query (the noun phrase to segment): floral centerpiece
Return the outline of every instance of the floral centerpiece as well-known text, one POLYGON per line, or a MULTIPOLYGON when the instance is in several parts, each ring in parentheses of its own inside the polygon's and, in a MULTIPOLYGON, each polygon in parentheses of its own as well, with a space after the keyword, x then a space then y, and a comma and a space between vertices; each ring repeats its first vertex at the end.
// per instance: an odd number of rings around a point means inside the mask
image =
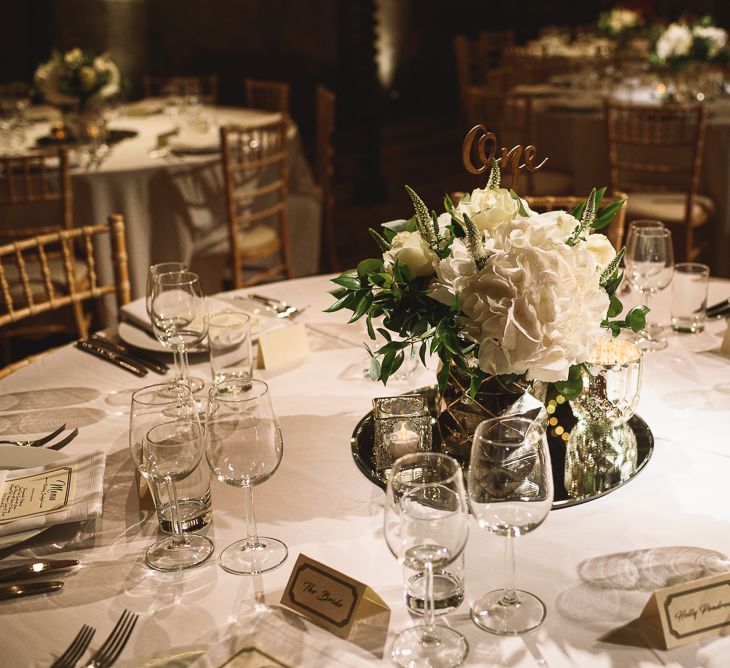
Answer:
POLYGON ((64 126, 69 133, 78 139, 90 135, 96 135, 99 131, 101 112, 106 104, 120 92, 121 79, 119 69, 107 54, 98 55, 75 48, 64 53, 55 51, 49 61, 38 66, 34 76, 35 86, 44 99, 61 110, 64 126))
POLYGON ((597 341, 609 333, 617 335, 623 327, 638 332, 645 327, 646 307, 636 307, 617 320, 623 309, 615 293, 623 275, 620 266, 623 249, 616 253, 607 238, 598 231, 607 225, 623 202, 614 202, 597 213, 606 188, 595 190, 576 210, 536 213, 513 191, 500 187, 500 170, 493 162, 487 186, 463 197, 456 206, 447 195, 443 214, 431 213, 417 194, 407 187, 417 212, 411 219, 386 223, 381 232, 370 230, 382 253, 381 257, 362 260, 357 267, 333 279, 335 301, 327 311, 352 310, 351 323, 365 316, 370 339, 375 339, 374 319, 383 319, 377 330, 387 342, 372 351, 371 377, 385 382, 398 370, 408 349, 415 346, 424 366, 430 353, 439 357, 442 366, 436 375, 442 396, 451 377, 467 378, 466 389, 473 398, 484 384, 496 379, 500 388, 520 379, 527 388, 533 380, 554 383, 567 398, 576 397, 582 387, 581 372, 597 341))
POLYGON ((685 22, 671 23, 660 31, 656 39, 651 57, 651 61, 656 64, 666 64, 677 70, 690 63, 695 62, 705 63, 724 62, 730 59, 730 51, 728 47, 728 35, 725 30, 714 25, 711 16, 705 16, 693 23, 685 22))
POLYGON ((601 13, 597 20, 597 28, 599 33, 615 41, 623 43, 642 32, 645 25, 644 20, 641 14, 634 10, 622 7, 617 7, 601 13))

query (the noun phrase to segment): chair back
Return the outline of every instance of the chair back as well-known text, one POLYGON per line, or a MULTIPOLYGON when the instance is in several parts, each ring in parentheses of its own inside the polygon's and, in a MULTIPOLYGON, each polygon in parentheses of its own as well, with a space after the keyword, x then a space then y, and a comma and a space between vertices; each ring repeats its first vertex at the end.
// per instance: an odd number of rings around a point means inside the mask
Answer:
POLYGON ((252 79, 248 78, 244 81, 245 95, 245 102, 248 107, 269 111, 289 114, 289 91, 290 87, 288 83, 252 79))
MULTIPOLYGON (((570 213, 585 199, 577 196, 526 196, 524 198, 530 208, 537 213, 541 213, 549 211, 564 210, 570 213)), ((623 245, 626 216, 626 204, 624 204, 615 214, 610 224, 600 232, 606 235, 617 252, 623 245)), ((611 195, 606 195, 602 200, 598 208, 599 212, 609 205, 620 200, 625 200, 627 196, 623 193, 615 193, 611 195)))
POLYGON ((37 315, 93 299, 99 301, 107 295, 115 294, 118 307, 129 302, 130 292, 124 218, 120 215, 111 215, 108 223, 61 230, 14 241, 0 246, 0 328, 37 315), (104 250, 111 253, 113 267, 113 283, 102 283, 95 251, 96 246, 100 254, 104 250), (62 257, 63 279, 51 271, 49 257, 58 254, 62 257), (79 248, 86 268, 84 281, 79 282, 76 267, 79 259, 79 248), (111 251, 107 250, 111 241, 111 251))
POLYGON ((287 220, 288 189, 287 185, 288 163, 287 120, 283 118, 257 127, 225 126, 220 129, 229 231, 229 238, 234 288, 258 283, 279 276, 292 277, 287 220), (254 267, 252 261, 274 256, 273 262, 263 267, 254 267))
POLYGON ((207 104, 216 104, 218 99, 218 75, 201 75, 199 76, 145 76, 143 82, 146 97, 165 97, 172 96, 187 97, 194 96, 198 98, 200 102, 207 104))
POLYGON ((69 157, 65 147, 54 151, 0 156, 0 222, 0 242, 23 238, 32 232, 40 234, 73 227, 73 205, 69 157))
POLYGON ((316 171, 318 184, 321 192, 322 218, 322 236, 321 263, 328 265, 322 268, 332 271, 338 270, 338 264, 335 245, 333 216, 334 212, 334 197, 332 183, 334 168, 333 158, 334 154, 332 140, 335 124, 335 112, 336 98, 335 93, 323 86, 318 86, 316 92, 316 171))
POLYGON ((478 38, 479 44, 479 53, 486 67, 490 69, 503 65, 503 61, 506 51, 515 45, 515 31, 511 29, 504 29, 502 30, 486 30, 480 31, 478 38))

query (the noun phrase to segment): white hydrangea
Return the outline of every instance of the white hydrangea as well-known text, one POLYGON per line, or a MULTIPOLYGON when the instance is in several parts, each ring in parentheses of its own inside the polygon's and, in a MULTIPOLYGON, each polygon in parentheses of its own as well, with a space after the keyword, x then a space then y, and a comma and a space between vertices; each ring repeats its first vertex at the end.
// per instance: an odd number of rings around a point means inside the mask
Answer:
POLYGON ((449 303, 458 294, 465 334, 479 343, 479 367, 488 374, 526 374, 528 379, 552 382, 567 379, 570 366, 587 359, 596 341, 604 334, 600 324, 607 312, 610 298, 599 284, 600 266, 586 241, 572 247, 565 244, 565 233, 548 216, 515 217, 499 226, 494 233, 493 253, 482 270, 478 272, 460 240, 453 242, 451 256, 438 264, 433 296, 443 303, 449 303))
POLYGON ((721 28, 713 26, 695 26, 692 31, 694 36, 699 39, 706 40, 708 44, 708 56, 713 59, 716 56, 724 49, 727 44, 728 38, 727 32, 721 28))
POLYGON ((692 32, 687 25, 680 23, 671 23, 658 39, 655 47, 658 58, 663 61, 670 59, 688 55, 692 46, 693 40, 692 32))

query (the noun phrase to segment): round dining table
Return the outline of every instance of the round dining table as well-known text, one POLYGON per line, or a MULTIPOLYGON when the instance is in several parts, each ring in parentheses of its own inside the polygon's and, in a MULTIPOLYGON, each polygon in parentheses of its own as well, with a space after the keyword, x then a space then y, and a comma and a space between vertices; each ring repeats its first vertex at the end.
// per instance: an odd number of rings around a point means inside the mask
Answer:
MULTIPOLYGON (((0 550, 0 568, 45 558, 79 559, 81 566, 65 575, 62 591, 0 602, 2 666, 47 666, 66 648, 84 623, 97 628, 88 654, 99 646, 125 608, 141 616, 116 665, 123 667, 257 665, 242 662, 241 643, 253 642, 284 666, 346 666, 389 665, 389 645, 395 632, 419 622, 405 607, 402 567, 387 548, 383 535, 384 492, 360 472, 351 453, 351 438, 358 421, 372 409, 372 398, 403 393, 435 383, 434 369, 419 367, 409 378, 384 386, 363 376, 363 327, 347 323, 348 312, 323 313, 332 300, 330 276, 317 276, 262 286, 256 291, 305 309, 290 325, 305 330, 309 353, 303 362, 277 369, 255 369, 255 376, 268 383, 283 434, 284 458, 276 473, 253 491, 259 535, 276 537, 287 544, 290 554, 281 567, 259 576, 227 574, 217 563, 222 549, 245 534, 243 491, 212 481, 213 521, 204 531, 216 546, 213 558, 197 568, 176 573, 155 572, 144 565, 144 549, 157 539, 158 522, 149 502, 140 498, 128 442, 130 395, 135 389, 164 379, 151 373, 142 379, 70 346, 57 349, 0 381, 0 438, 35 437, 63 424, 79 427, 79 436, 60 452, 71 457, 102 449, 106 454, 102 516, 94 521, 51 527, 29 540, 0 550), (298 555, 305 555, 370 587, 392 609, 386 646, 365 646, 341 639, 278 607, 298 555), (239 663, 227 662, 237 651, 239 663)), ((726 431, 730 420, 730 357, 720 348, 728 322, 712 319, 700 335, 669 333, 666 350, 645 354, 638 412, 654 434, 654 451, 645 468, 615 491, 584 503, 553 510, 538 529, 516 540, 517 586, 542 598, 548 613, 541 627, 522 636, 501 637, 481 631, 470 619, 469 604, 482 594, 503 585, 504 541, 471 523, 465 554, 465 602, 441 621, 461 631, 470 643, 466 666, 581 668, 730 666, 728 639, 705 639, 671 651, 610 640, 609 633, 637 618, 655 590, 679 582, 730 571, 729 443, 726 431)), ((730 297, 730 281, 712 280, 709 303, 730 297)), ((210 379, 207 360, 192 357, 191 373, 210 379)))
MULTIPOLYGON (((253 109, 202 105, 192 112, 172 114, 164 99, 149 98, 120 107, 107 122, 108 147, 95 157, 83 151, 72 152, 72 175, 74 226, 102 223, 112 212, 125 215, 132 297, 144 295, 147 269, 153 263, 175 260, 185 261, 197 274, 208 291, 222 290, 225 263, 210 261, 209 249, 227 246, 228 222, 225 198, 225 185, 219 147, 219 127, 226 125, 253 127, 279 119, 281 114, 253 109)), ((297 125, 289 118, 288 203, 287 210, 291 248, 298 249, 293 258, 294 276, 317 274, 319 260, 320 206, 319 192, 304 154, 297 125)), ((47 144, 54 116, 51 109, 30 110, 29 119, 39 118, 26 133, 26 148, 47 144)), ((101 266, 103 280, 111 279, 111 266, 101 266)))

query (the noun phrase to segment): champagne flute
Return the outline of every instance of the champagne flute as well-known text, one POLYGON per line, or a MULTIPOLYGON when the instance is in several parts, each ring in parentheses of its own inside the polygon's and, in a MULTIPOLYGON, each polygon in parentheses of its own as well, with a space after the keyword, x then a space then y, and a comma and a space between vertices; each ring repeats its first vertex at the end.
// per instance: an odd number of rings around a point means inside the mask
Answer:
POLYGON ((145 554, 145 561, 151 568, 162 571, 180 571, 205 562, 213 552, 213 543, 206 537, 182 532, 177 494, 175 483, 187 478, 197 467, 202 457, 204 433, 190 389, 183 385, 176 385, 177 397, 167 402, 158 401, 157 386, 143 388, 133 393, 130 417, 130 449, 134 463, 141 474, 156 484, 166 486, 170 500, 170 510, 173 534, 148 547, 145 554))
POLYGON ((446 567, 462 554, 468 537, 468 515, 462 471, 455 459, 442 453, 419 452, 405 455, 396 460, 390 474, 386 490, 385 519, 384 530, 386 541, 393 554, 409 568, 425 572, 425 607, 423 624, 403 631, 395 637, 391 651, 392 659, 401 666, 424 666, 435 667, 458 666, 464 661, 468 652, 468 643, 462 635, 453 629, 435 623, 433 580, 434 570, 446 567))
POLYGON ((278 539, 258 536, 253 505, 253 487, 266 481, 275 473, 282 459, 283 441, 278 421, 273 409, 268 386, 262 381, 246 378, 239 378, 222 382, 210 389, 207 414, 206 458, 213 473, 220 482, 243 488, 247 537, 230 545, 219 555, 222 569, 235 574, 256 574, 270 571, 282 564, 288 554, 288 547, 278 539))
POLYGON ((152 296, 150 308, 154 334, 161 344, 175 352, 178 366, 175 380, 189 386, 194 393, 203 388, 204 383, 201 379, 188 377, 188 350, 204 338, 207 328, 205 301, 197 274, 187 271, 175 271, 154 275, 152 281, 152 296))
POLYGON ((506 416, 483 421, 477 428, 474 436, 467 479, 468 497, 472 511, 480 527, 506 537, 505 554, 505 589, 486 593, 471 606, 472 620, 482 629, 501 635, 519 634, 537 628, 545 618, 545 607, 541 600, 528 592, 517 590, 514 585, 515 575, 513 538, 536 529, 548 515, 553 501, 553 486, 550 457, 544 426, 541 422, 534 422, 524 417, 506 416))
MULTIPOLYGON (((649 307, 651 295, 667 287, 672 279, 674 262, 671 231, 665 228, 650 228, 636 228, 629 239, 625 258, 626 270, 629 282, 642 294, 644 306, 649 307)), ((650 351, 664 349, 667 345, 667 339, 661 335, 661 327, 655 323, 651 324, 647 323, 646 329, 638 337, 636 342, 642 350, 650 351)))

